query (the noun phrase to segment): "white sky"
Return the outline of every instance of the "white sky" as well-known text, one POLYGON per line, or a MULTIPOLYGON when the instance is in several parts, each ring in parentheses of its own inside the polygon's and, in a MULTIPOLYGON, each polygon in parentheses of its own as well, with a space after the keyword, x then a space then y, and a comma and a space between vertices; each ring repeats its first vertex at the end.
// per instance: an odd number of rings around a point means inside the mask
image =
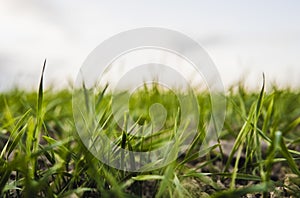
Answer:
POLYGON ((280 85, 300 86, 300 1, 278 1, 274 0, 264 1, 255 0, 249 1, 163 1, 154 0, 150 1, 135 0, 129 1, 113 1, 53 0, 49 1, 31 0, 26 1, 18 0, 0 0, 0 90, 4 90, 16 85, 28 88, 33 88, 37 87, 44 57, 48 60, 45 79, 47 84, 66 85, 68 79, 74 79, 81 65, 89 53, 99 44, 106 39, 118 33, 135 28, 152 26, 172 29, 185 34, 200 43, 208 52, 219 70, 225 86, 229 85, 240 79, 245 78, 250 87, 257 87, 261 82, 261 72, 265 73, 268 81, 275 81, 280 85))

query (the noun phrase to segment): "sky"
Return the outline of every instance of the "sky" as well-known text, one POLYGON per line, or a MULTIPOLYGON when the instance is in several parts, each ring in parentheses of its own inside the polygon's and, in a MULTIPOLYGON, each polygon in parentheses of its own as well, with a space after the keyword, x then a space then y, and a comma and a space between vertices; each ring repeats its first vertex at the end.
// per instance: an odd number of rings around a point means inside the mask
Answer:
POLYGON ((275 82, 280 86, 300 87, 300 1, 292 0, 282 1, 274 0, 258 1, 260 0, 244 1, 233 0, 225 1, 201 1, 195 0, 179 1, 137 0, 125 1, 67 0, 63 1, 59 0, 44 1, 36 0, 0 0, 0 91, 7 90, 15 86, 32 89, 37 87, 43 61, 47 57, 47 65, 45 77, 46 86, 52 84, 58 87, 67 86, 73 82, 82 64, 90 52, 103 41, 118 33, 135 28, 148 27, 159 27, 166 28, 183 33, 198 42, 208 53, 214 62, 226 88, 241 79, 250 87, 259 87, 262 81, 262 72, 266 75, 267 83, 275 82))

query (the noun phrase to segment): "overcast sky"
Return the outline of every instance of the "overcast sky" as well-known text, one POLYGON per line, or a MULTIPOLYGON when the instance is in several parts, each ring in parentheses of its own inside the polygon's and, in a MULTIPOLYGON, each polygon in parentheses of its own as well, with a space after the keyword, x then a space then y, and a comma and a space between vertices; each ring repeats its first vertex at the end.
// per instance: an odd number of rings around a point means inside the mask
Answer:
POLYGON ((124 1, 105 1, 53 0, 49 1, 31 0, 26 1, 18 0, 0 0, 0 90, 8 89, 15 85, 28 88, 35 88, 38 84, 41 66, 45 57, 48 61, 45 80, 47 84, 66 85, 69 79, 73 80, 76 76, 82 63, 90 52, 105 39, 123 31, 141 27, 162 27, 178 31, 190 37, 198 42, 207 50, 217 67, 226 87, 240 79, 245 79, 249 86, 257 86, 261 81, 261 72, 265 73, 268 81, 275 81, 280 85, 300 86, 300 1, 278 1, 274 0, 266 1, 253 0, 249 1, 166 1, 157 0, 147 1, 140 0, 124 1))

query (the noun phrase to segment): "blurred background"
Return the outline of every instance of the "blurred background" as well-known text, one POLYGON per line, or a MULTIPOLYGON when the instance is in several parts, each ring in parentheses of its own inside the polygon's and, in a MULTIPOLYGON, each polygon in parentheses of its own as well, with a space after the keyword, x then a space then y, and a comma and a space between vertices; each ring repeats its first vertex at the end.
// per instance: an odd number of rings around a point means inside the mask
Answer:
POLYGON ((207 51, 217 66, 226 88, 242 79, 249 88, 256 88, 261 84, 263 71, 266 76, 267 82, 277 84, 282 87, 288 86, 295 87, 300 87, 300 1, 293 0, 283 1, 272 0, 266 1, 253 0, 249 1, 188 1, 160 1, 156 0, 148 1, 139 0, 125 1, 112 1, 54 0, 49 1, 31 0, 26 1, 18 0, 0 0, 0 91, 8 90, 15 86, 28 89, 35 89, 38 83, 43 61, 47 58, 47 64, 45 82, 48 86, 52 84, 56 87, 64 87, 74 80, 81 65, 89 53, 104 40, 118 33, 135 28, 146 27, 162 27, 178 31, 190 37, 200 43, 207 51))

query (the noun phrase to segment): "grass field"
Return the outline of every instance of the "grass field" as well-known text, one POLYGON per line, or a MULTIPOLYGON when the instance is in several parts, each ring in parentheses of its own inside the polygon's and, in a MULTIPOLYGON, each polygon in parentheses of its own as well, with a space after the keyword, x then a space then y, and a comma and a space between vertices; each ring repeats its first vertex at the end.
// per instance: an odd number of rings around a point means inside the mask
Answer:
MULTIPOLYGON (((205 127, 210 116, 210 101, 209 94, 205 92, 198 93, 197 98, 201 114, 198 128, 199 133, 188 150, 175 161, 164 167, 156 170, 145 172, 126 172, 112 168, 100 162, 88 151, 78 137, 74 123, 72 108, 72 92, 68 90, 54 91, 50 89, 44 90, 41 83, 38 92, 29 92, 16 89, 0 94, 0 197, 210 197, 300 197, 300 90, 286 89, 279 89, 275 86, 268 94, 263 88, 256 92, 245 89, 243 85, 239 84, 227 90, 226 99, 227 103, 225 124, 220 134, 220 139, 209 149, 198 151, 202 140, 205 127)), ((139 141, 121 131, 110 117, 111 106, 111 95, 107 91, 100 97, 98 110, 101 114, 101 124, 106 126, 102 128, 113 140, 120 141, 120 146, 127 149, 148 151, 160 146, 171 135, 176 123, 178 112, 176 97, 170 92, 158 89, 154 85, 151 89, 146 87, 135 93, 130 99, 130 114, 136 122, 142 124, 150 121, 148 107, 154 102, 161 102, 166 107, 168 114, 162 130, 147 140, 139 141)))

